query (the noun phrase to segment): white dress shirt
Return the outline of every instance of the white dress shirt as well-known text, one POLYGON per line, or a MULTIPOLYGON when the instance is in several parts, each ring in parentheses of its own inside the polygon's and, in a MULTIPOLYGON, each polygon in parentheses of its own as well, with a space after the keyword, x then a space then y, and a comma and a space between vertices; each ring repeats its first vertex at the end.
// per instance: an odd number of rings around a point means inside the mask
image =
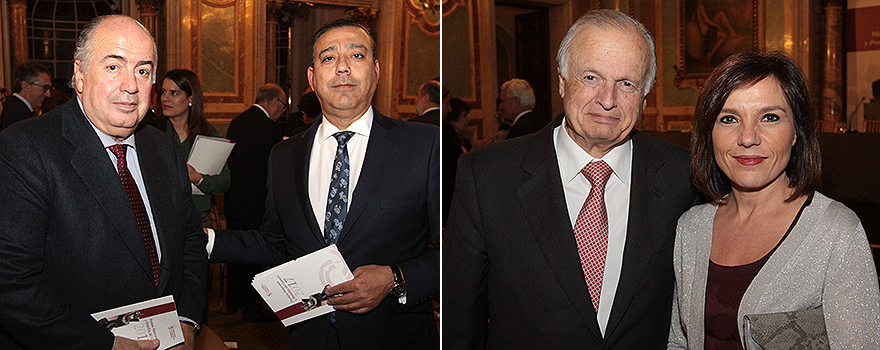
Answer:
MULTIPOLYGON (((129 146, 126 147, 126 161, 130 172, 137 186, 150 222, 151 229, 159 261, 161 261, 162 256, 156 227, 151 208, 150 202, 145 187, 138 160, 137 151, 135 144, 135 135, 133 134, 127 138, 120 142, 116 142, 112 137, 102 132, 87 118, 86 118, 101 141, 112 163, 113 167, 118 173, 117 162, 117 158, 113 152, 108 148, 116 144, 124 144, 129 146)), ((82 110, 81 100, 77 99, 81 109, 82 110)))
POLYGON ((553 139, 567 206, 572 228, 574 227, 580 211, 586 200, 592 187, 589 181, 580 172, 583 167, 593 161, 603 160, 614 170, 606 183, 605 192, 605 201, 608 217, 608 242, 603 281, 597 316, 599 327, 604 336, 620 276, 625 243, 631 185, 632 161, 632 141, 630 140, 614 148, 601 159, 594 158, 574 142, 565 130, 565 119, 562 124, 554 129, 553 139))
POLYGON ((338 143, 333 135, 340 131, 351 131, 355 134, 348 140, 347 144, 350 166, 350 176, 348 190, 348 204, 349 209, 353 198, 352 193, 356 187, 363 164, 374 116, 372 107, 369 107, 366 113, 344 130, 339 129, 325 119, 318 125, 312 147, 309 160, 309 177, 308 181, 309 197, 317 223, 322 233, 324 232, 324 222, 334 161, 338 143))

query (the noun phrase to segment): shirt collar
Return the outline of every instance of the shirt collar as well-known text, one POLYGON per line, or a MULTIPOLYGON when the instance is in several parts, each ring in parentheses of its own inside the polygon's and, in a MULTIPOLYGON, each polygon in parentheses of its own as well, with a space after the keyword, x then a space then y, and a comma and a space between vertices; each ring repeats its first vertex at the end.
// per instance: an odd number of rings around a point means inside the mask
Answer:
POLYGON ((557 157, 563 181, 567 184, 576 178, 584 166, 592 161, 603 160, 612 168, 614 176, 621 180, 625 185, 629 186, 631 177, 632 149, 632 140, 630 139, 620 145, 615 147, 611 150, 602 158, 595 158, 578 146, 565 129, 566 122, 563 118, 562 124, 554 129, 554 137, 556 138, 557 152, 557 157))
POLYGON ((255 106, 262 110, 264 114, 265 114, 267 118, 271 119, 270 115, 269 114, 265 109, 265 108, 258 104, 254 104, 253 106, 255 106))
POLYGON ((421 113, 421 115, 424 115, 429 112, 434 110, 438 110, 441 108, 439 107, 432 107, 428 108, 421 113))
POLYGON ((31 112, 33 112, 34 108, 33 107, 28 100, 18 93, 13 93, 13 97, 14 96, 18 98, 22 101, 24 102, 31 112))
MULTIPOLYGON (((86 119, 102 143, 104 148, 107 148, 114 145, 119 144, 123 144, 131 146, 136 152, 135 141, 134 143, 135 137, 134 132, 128 137, 120 142, 116 142, 112 137, 106 134, 101 131, 86 117, 86 119)), ((82 104, 81 100, 77 97, 75 97, 79 107, 85 117, 85 113, 82 104)))
MULTIPOLYGON (((372 107, 371 105, 366 112, 346 129, 346 131, 351 131, 362 136, 369 137, 370 132, 374 115, 372 107)), ((337 132, 342 131, 331 123, 325 121, 318 125, 316 132, 316 136, 320 142, 323 142, 337 132)))
POLYGON ((511 124, 512 125, 516 123, 524 114, 529 113, 534 111, 531 108, 520 113, 516 116, 511 124))

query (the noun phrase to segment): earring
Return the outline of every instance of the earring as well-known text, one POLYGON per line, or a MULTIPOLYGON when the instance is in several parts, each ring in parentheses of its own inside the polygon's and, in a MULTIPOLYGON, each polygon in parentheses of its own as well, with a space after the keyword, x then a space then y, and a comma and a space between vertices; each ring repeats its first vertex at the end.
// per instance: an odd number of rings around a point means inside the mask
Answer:
POLYGON ((190 107, 192 107, 192 103, 190 101, 188 105, 190 107))

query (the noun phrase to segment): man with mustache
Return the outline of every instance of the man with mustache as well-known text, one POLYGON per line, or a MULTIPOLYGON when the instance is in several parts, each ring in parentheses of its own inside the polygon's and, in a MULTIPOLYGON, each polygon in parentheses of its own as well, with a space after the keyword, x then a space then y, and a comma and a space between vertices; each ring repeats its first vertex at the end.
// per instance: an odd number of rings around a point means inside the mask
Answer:
POLYGON ((191 187, 181 149, 156 128, 140 125, 149 107, 151 85, 155 83, 156 47, 151 35, 139 22, 125 15, 100 16, 87 24, 76 43, 72 83, 77 95, 66 103, 41 116, 22 121, 0 133, 0 233, 0 345, 0 349, 157 349, 159 341, 136 341, 115 336, 89 314, 173 294, 187 349, 191 349, 205 308, 207 269, 204 234, 191 197, 191 187))
POLYGON ((281 264, 335 243, 352 271, 355 279, 325 289, 336 312, 291 326, 290 349, 437 349, 439 342, 430 296, 439 291, 439 128, 431 125, 393 120, 376 111, 371 105, 380 70, 374 39, 367 29, 352 20, 337 20, 326 24, 316 32, 312 42, 312 63, 308 70, 308 79, 321 104, 322 114, 307 131, 275 145, 269 159, 267 213, 259 230, 209 232, 209 249, 212 261, 227 261, 264 264, 281 264))

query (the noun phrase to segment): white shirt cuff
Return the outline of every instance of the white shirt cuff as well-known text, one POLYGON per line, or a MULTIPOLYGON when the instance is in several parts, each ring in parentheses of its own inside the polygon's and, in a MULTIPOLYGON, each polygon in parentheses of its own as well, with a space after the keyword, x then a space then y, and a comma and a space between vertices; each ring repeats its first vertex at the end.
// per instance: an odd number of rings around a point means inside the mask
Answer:
POLYGON ((208 240, 206 245, 206 249, 208 256, 209 260, 212 253, 214 246, 216 234, 212 228, 207 228, 207 230, 208 240))

